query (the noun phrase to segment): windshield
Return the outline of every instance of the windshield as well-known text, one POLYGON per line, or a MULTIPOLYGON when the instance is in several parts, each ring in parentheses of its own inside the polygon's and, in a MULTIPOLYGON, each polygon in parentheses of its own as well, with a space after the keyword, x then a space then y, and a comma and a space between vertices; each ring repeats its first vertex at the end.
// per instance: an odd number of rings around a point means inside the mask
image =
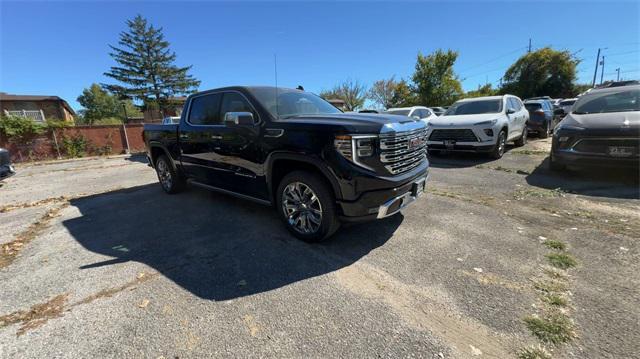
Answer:
POLYGON ((462 101, 454 103, 442 116, 460 115, 479 114, 494 113, 498 113, 502 112, 502 99, 497 99, 493 100, 462 101))
POLYGON ((264 87, 266 88, 250 88, 249 90, 269 113, 275 118, 286 118, 304 115, 329 114, 343 113, 328 102, 316 95, 311 93, 296 90, 277 88, 277 97, 278 101, 276 107, 276 88, 264 87))
POLYGON ((574 114, 606 113, 615 112, 621 112, 640 111, 640 89, 636 89, 632 90, 625 90, 617 92, 593 93, 580 98, 574 106, 574 114))
POLYGON ((393 110, 385 111, 386 115, 387 114, 397 115, 408 116, 410 112, 410 109, 405 109, 403 110, 393 110))

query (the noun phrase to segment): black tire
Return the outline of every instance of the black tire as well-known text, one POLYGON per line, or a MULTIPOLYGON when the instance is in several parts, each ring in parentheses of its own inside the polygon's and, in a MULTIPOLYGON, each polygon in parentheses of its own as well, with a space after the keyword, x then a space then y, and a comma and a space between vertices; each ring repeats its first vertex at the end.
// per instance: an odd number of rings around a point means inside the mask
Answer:
POLYGON ((548 138, 550 133, 551 127, 549 122, 547 121, 545 124, 545 128, 540 131, 539 134, 539 138, 548 138))
POLYGON ((499 134, 495 145, 493 150, 489 153, 490 157, 496 159, 500 159, 503 155, 505 151, 506 147, 506 132, 505 130, 501 130, 499 134))
POLYGON ((527 142, 528 134, 528 129, 526 125, 525 126, 522 133, 520 137, 514 141, 515 146, 520 147, 524 146, 527 142))
POLYGON ((279 183, 276 195, 276 206, 281 218, 292 235, 301 240, 308 242, 318 242, 328 238, 341 226, 337 215, 335 198, 330 188, 319 175, 305 171, 295 171, 286 175, 279 183), (291 195, 296 188, 302 189, 305 185, 311 192, 300 190, 296 192, 301 195, 302 199, 296 202, 291 195), (317 202, 313 201, 311 195, 315 195, 317 202), (285 209, 285 204, 289 203, 289 209, 285 209), (296 210, 291 208, 296 206, 296 210), (320 216, 318 221, 318 211, 320 216))
POLYGON ((166 155, 160 155, 157 159, 155 163, 155 167, 158 179, 162 188, 166 193, 171 194, 179 193, 184 189, 186 184, 184 179, 172 166, 170 161, 166 155))

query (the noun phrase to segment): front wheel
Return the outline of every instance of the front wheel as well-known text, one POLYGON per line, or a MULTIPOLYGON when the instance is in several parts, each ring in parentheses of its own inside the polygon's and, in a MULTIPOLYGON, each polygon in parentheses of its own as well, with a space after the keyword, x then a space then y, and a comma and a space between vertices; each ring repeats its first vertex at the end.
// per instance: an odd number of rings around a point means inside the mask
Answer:
POLYGON ((499 133, 496 144, 494 147, 494 149, 490 152, 490 156, 495 159, 500 159, 503 155, 505 151, 506 145, 506 131, 503 130, 499 133))
POLYGON ((276 204, 281 217, 290 233, 299 239, 309 242, 317 242, 328 238, 338 229, 339 224, 335 206, 335 199, 328 185, 316 174, 304 171, 295 171, 285 176, 278 186, 276 204))

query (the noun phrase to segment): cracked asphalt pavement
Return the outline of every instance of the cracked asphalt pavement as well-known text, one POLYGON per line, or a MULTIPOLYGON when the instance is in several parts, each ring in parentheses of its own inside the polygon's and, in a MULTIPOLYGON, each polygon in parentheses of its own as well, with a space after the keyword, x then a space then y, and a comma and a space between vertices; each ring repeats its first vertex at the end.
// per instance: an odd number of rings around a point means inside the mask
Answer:
POLYGON ((640 220, 640 197, 637 173, 585 171, 556 174, 547 171, 549 140, 532 140, 525 148, 511 148, 500 161, 474 155, 445 155, 433 157, 428 193, 400 215, 370 223, 343 227, 329 242, 309 245, 291 238, 271 208, 195 188, 174 196, 165 195, 142 157, 100 158, 17 166, 18 174, 2 183, 0 193, 0 358, 83 357, 353 357, 514 358, 519 349, 541 343, 528 330, 522 318, 538 313, 542 305, 533 283, 549 267, 541 237, 562 241, 579 264, 566 272, 570 305, 564 310, 575 324, 576 338, 564 346, 546 345, 555 358, 633 358, 640 354, 640 220))

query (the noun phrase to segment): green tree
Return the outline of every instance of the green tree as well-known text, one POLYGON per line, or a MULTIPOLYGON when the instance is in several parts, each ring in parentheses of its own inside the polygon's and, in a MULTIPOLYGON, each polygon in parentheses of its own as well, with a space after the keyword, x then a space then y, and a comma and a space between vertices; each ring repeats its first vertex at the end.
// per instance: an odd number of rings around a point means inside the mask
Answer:
POLYGON ((477 89, 475 90, 469 91, 465 93, 464 97, 467 98, 479 97, 488 96, 493 96, 498 94, 498 89, 494 89, 491 84, 486 84, 481 86, 479 84, 477 89))
POLYGON ((406 80, 403 79, 396 83, 393 95, 391 100, 390 107, 407 107, 417 105, 419 102, 415 93, 409 84, 406 80))
POLYGON ((580 61, 572 56, 570 52, 566 51, 557 51, 547 47, 524 55, 508 68, 503 77, 504 82, 501 92, 513 94, 523 98, 548 95, 554 98, 559 97, 567 98, 574 95, 574 82, 576 79, 576 68, 580 61))
POLYGON ((366 87, 357 81, 354 81, 349 79, 329 90, 325 90, 320 93, 320 96, 326 100, 335 99, 342 99, 345 103, 345 111, 354 111, 362 107, 366 99, 367 93, 366 87))
POLYGON ((457 51, 439 49, 431 54, 425 56, 420 53, 418 55, 414 73, 412 77, 417 98, 420 104, 428 106, 446 106, 456 101, 463 93, 461 84, 453 70, 453 66, 458 56, 457 51))
POLYGON ((166 107, 170 98, 179 94, 187 94, 195 92, 200 82, 187 73, 192 66, 180 67, 173 65, 177 55, 169 49, 170 43, 164 39, 161 27, 157 28, 149 24, 140 14, 133 19, 127 21, 128 32, 120 32, 119 47, 109 45, 112 50, 109 55, 117 62, 118 66, 113 66, 105 75, 116 80, 119 84, 102 84, 105 88, 121 97, 136 99, 146 103, 151 100, 158 104, 162 112, 166 107))
POLYGON ((127 113, 127 117, 134 117, 141 114, 130 99, 120 100, 114 95, 102 89, 99 85, 94 83, 89 88, 85 88, 77 100, 84 108, 81 112, 81 118, 79 122, 91 125, 104 119, 109 118, 117 118, 123 121, 125 109, 127 113))

